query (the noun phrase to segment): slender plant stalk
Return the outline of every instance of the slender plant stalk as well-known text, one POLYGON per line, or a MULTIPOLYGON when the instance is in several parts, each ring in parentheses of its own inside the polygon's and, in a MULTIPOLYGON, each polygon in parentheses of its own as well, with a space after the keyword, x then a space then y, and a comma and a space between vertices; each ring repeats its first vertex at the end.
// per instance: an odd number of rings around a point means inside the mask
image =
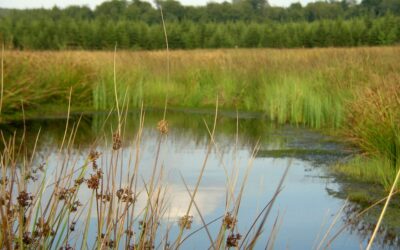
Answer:
POLYGON ((322 246, 324 242, 333 228, 337 221, 340 217, 341 214, 343 210, 346 207, 347 203, 347 199, 341 208, 337 213, 333 220, 328 229, 325 233, 322 239, 316 249, 318 250, 321 249, 322 246))
POLYGON ((370 250, 371 248, 378 231, 381 224, 386 211, 389 204, 392 196, 395 191, 395 189, 397 186, 398 181, 400 176, 400 167, 397 172, 396 177, 391 188, 388 196, 379 218, 372 235, 370 239, 366 248, 366 250, 370 250))
MULTIPOLYGON (((207 152, 203 161, 203 164, 198 177, 189 205, 185 214, 185 217, 188 217, 194 201, 196 195, 202 179, 208 160, 209 156, 211 152, 213 143, 213 139, 210 139, 210 142, 208 143, 207 152)), ((215 133, 216 126, 218 114, 218 98, 217 96, 216 104, 214 122, 212 133, 210 137, 213 138, 215 133)), ((172 244, 177 246, 180 245, 181 238, 182 238, 183 231, 184 229, 182 224, 177 238, 174 244, 172 244)))
MULTIPOLYGON (((205 229, 209 238, 211 245, 213 249, 216 249, 214 245, 214 244, 210 231, 209 231, 206 223, 196 202, 194 200, 194 205, 197 211, 205 229)), ((191 199, 193 197, 189 189, 189 188, 186 183, 182 174, 180 173, 181 178, 188 193, 191 199)))

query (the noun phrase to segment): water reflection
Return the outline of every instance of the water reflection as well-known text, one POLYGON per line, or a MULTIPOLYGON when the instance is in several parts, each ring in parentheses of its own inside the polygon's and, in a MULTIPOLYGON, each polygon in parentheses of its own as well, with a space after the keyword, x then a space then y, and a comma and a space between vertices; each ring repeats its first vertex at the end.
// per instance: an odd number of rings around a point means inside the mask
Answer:
MULTIPOLYGON (((325 189, 339 190, 338 184, 333 182, 326 173, 325 169, 316 167, 341 159, 349 154, 347 149, 331 139, 304 128, 286 127, 279 127, 267 121, 259 114, 240 114, 237 143, 235 136, 237 130, 235 113, 225 112, 218 120, 216 135, 218 150, 214 148, 208 158, 205 174, 195 199, 196 204, 207 222, 219 217, 225 213, 227 187, 226 172, 231 173, 237 165, 238 177, 238 184, 234 190, 237 195, 254 146, 259 142, 260 150, 253 163, 239 212, 238 229, 242 234, 247 231, 258 214, 271 198, 287 164, 291 161, 291 167, 284 186, 272 211, 262 237, 266 239, 271 231, 275 217, 284 213, 283 221, 275 243, 276 249, 310 249, 321 239, 317 236, 326 231, 343 204, 342 200, 329 195, 325 189)), ((163 214, 161 226, 165 228, 172 222, 171 236, 176 235, 176 223, 186 212, 190 198, 180 177, 182 174, 192 193, 205 157, 209 138, 205 123, 211 126, 214 116, 208 113, 190 114, 179 112, 169 112, 167 118, 169 125, 168 137, 163 141, 159 156, 157 172, 159 185, 164 187, 165 210, 163 214)), ((135 167, 134 160, 138 148, 134 140, 139 127, 139 113, 133 112, 127 114, 123 129, 121 157, 116 161, 109 149, 112 142, 113 133, 117 126, 116 116, 104 114, 73 116, 69 123, 69 132, 79 124, 68 151, 68 163, 64 168, 77 177, 80 167, 85 165, 85 161, 91 150, 95 149, 100 153, 99 166, 111 166, 114 161, 118 163, 118 171, 112 173, 111 169, 102 168, 106 181, 105 186, 114 179, 119 189, 128 186, 130 177, 127 172, 135 167)), ((5 125, 0 126, 5 139, 14 133, 21 134, 25 125, 27 141, 26 149, 28 157, 32 156, 37 134, 40 130, 40 136, 36 148, 36 165, 46 162, 49 167, 47 182, 51 185, 60 169, 59 148, 64 138, 65 119, 43 119, 5 125)), ((138 164, 140 180, 147 180, 151 178, 157 151, 158 139, 157 122, 163 117, 161 113, 148 111, 146 113, 138 164)), ((332 245, 332 249, 359 249, 359 244, 365 244, 367 237, 353 227, 344 231, 332 245)), ((136 198, 137 211, 141 211, 145 207, 147 199, 145 181, 139 181, 134 185, 140 194, 136 198)), ((200 233, 182 246, 187 249, 208 247, 206 234, 200 233)), ((87 207, 92 195, 92 190, 85 188, 80 189, 79 198, 87 207)), ((203 226, 195 209, 191 209, 194 229, 203 226)), ((217 234, 221 219, 208 228, 213 233, 217 234)), ((333 232, 343 226, 345 220, 334 225, 333 232)), ((93 236, 97 235, 97 227, 90 227, 90 231, 93 236)), ((49 197, 52 191, 50 185, 44 197, 49 197)), ((346 209, 341 215, 344 219, 350 214, 346 209)), ((91 237, 89 244, 94 242, 95 237, 91 237)), ((266 243, 260 242, 257 249, 266 243)), ((77 224, 83 223, 84 217, 77 224)), ((96 219, 92 213, 94 224, 96 219)), ((16 141, 22 137, 16 136, 16 141)))

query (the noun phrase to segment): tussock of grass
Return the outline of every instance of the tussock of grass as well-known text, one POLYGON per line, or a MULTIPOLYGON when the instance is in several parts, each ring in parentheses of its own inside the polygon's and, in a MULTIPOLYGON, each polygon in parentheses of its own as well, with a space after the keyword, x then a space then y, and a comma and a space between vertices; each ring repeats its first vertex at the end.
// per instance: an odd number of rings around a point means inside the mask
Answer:
POLYGON ((398 167, 400 156, 400 77, 397 75, 390 75, 381 79, 373 85, 358 94, 358 98, 351 104, 348 121, 346 129, 348 133, 361 148, 377 157, 383 158, 389 160, 392 168, 398 167))

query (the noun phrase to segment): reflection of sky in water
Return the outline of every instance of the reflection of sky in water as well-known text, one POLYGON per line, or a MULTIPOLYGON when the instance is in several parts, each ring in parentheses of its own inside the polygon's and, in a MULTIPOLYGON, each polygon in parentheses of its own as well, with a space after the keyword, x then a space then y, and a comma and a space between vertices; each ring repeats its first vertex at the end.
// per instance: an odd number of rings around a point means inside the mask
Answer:
MULTIPOLYGON (((293 159, 283 190, 282 190, 269 217, 263 234, 260 239, 258 248, 265 245, 275 219, 278 215, 282 217, 282 222, 275 244, 276 249, 310 249, 321 239, 345 201, 328 195, 326 188, 337 190, 338 186, 329 178, 319 178, 326 176, 325 169, 321 167, 314 167, 315 163, 298 159, 293 159)), ((170 223, 176 223, 179 217, 185 214, 190 198, 180 178, 181 173, 192 192, 193 190, 206 153, 207 141, 207 133, 200 116, 172 117, 170 123, 170 131, 166 140, 162 143, 159 164, 164 166, 164 177, 162 181, 166 188, 166 199, 168 207, 161 223, 161 228, 165 228, 170 223)), ((302 128, 275 128, 262 125, 267 122, 260 119, 240 120, 245 125, 240 127, 238 151, 235 153, 234 145, 235 119, 223 119, 218 125, 217 137, 218 149, 229 174, 236 162, 239 167, 239 178, 235 192, 238 193, 253 146, 259 137, 262 150, 279 149, 289 145, 293 148, 321 147, 332 148, 332 142, 324 142, 323 137, 302 128)), ((256 216, 271 198, 289 161, 287 157, 276 158, 265 156, 255 158, 240 207, 238 221, 238 232, 245 234, 256 216)), ((215 148, 209 157, 205 173, 195 200, 204 218, 208 222, 224 214, 226 194, 226 176, 215 148)), ((154 119, 150 118, 150 127, 145 127, 140 152, 139 175, 146 180, 151 176, 157 145, 157 132, 154 127, 154 119)), ((56 142, 54 138, 57 134, 51 132, 54 127, 42 131, 46 143, 38 147, 40 156, 48 160, 50 173, 47 180, 50 184, 53 180, 58 160, 56 142)), ((92 124, 87 131, 77 135, 78 144, 82 146, 73 148, 70 161, 80 167, 89 153, 88 144, 80 143, 85 136, 92 139, 91 131, 98 126, 92 124)), ((126 130, 130 135, 124 142, 122 162, 123 169, 129 168, 133 169, 133 162, 129 158, 130 153, 134 158, 135 150, 133 140, 137 125, 128 121, 126 130)), ((365 240, 346 230, 333 244, 332 249, 359 249, 360 240, 365 245, 365 240)), ((182 245, 183 249, 206 249, 208 240, 203 230, 182 245)), ((101 142, 96 149, 103 154, 98 162, 100 167, 110 161, 111 154, 101 142)), ((83 184, 78 198, 85 204, 90 200, 91 191, 83 184)), ((193 230, 202 225, 194 206, 190 212, 194 217, 193 230)), ((127 183, 125 171, 118 169, 116 177, 117 182, 127 183)), ((136 205, 139 212, 145 205, 146 197, 142 191, 136 205)), ((211 232, 216 235, 221 222, 220 220, 209 227, 211 232)), ((94 236, 89 242, 93 242, 96 236, 96 227, 91 227, 90 234, 94 236)), ((138 189, 143 191, 143 183, 139 180, 138 189)), ((171 230, 170 237, 177 233, 176 227, 171 230)), ((339 220, 336 229, 343 223, 339 220)), ((341 150, 337 145, 333 150, 341 150)), ((103 169, 105 176, 108 170, 103 169)), ((95 123, 90 118, 89 123, 95 123)), ((32 124, 32 128, 39 126, 32 124)))

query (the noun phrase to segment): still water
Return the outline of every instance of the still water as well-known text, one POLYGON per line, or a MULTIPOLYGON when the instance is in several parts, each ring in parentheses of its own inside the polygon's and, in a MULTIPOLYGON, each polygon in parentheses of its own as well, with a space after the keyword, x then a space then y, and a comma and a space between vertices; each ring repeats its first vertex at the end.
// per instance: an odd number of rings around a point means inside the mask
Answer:
MULTIPOLYGON (((215 143, 207 159, 205 170, 195 201, 205 221, 210 222, 225 214, 227 191, 227 177, 237 172, 237 183, 234 189, 235 196, 239 193, 241 185, 249 171, 238 215, 237 231, 244 236, 257 216, 271 199, 286 168, 289 167, 287 177, 268 217, 256 249, 264 249, 271 233, 274 222, 278 225, 274 245, 274 249, 311 249, 324 248, 327 241, 346 223, 350 213, 345 201, 329 194, 340 190, 340 186, 329 173, 329 167, 336 162, 345 160, 351 153, 349 147, 332 138, 302 127, 274 125, 260 114, 250 113, 239 114, 236 120, 236 112, 221 112, 218 117, 215 135, 215 143), (252 153, 257 144, 259 148, 252 161, 252 153)), ((206 123, 212 130, 213 114, 207 111, 168 111, 166 118, 168 125, 168 133, 161 141, 157 165, 164 170, 160 182, 166 189, 165 201, 166 209, 160 223, 159 241, 163 236, 163 230, 171 226, 170 237, 176 236, 178 229, 178 219, 186 213, 190 198, 181 178, 181 175, 192 192, 207 154, 207 147, 210 141, 206 123)), ((112 132, 117 128, 115 115, 99 114, 82 115, 74 141, 68 149, 69 162, 66 169, 82 165, 92 149, 102 153, 98 163, 100 167, 111 159, 112 132)), ((45 118, 26 121, 28 142, 33 143, 39 130, 40 134, 35 157, 36 162, 46 162, 49 167, 47 181, 50 185, 60 165, 59 150, 64 134, 66 118, 45 118)), ((160 138, 156 123, 163 118, 163 114, 155 111, 146 111, 138 163, 140 180, 150 180, 160 138)), ((123 186, 126 181, 127 171, 132 168, 137 147, 135 140, 140 121, 138 112, 127 113, 123 128, 122 148, 119 163, 120 167, 114 177, 123 186)), ((371 232, 363 232, 355 226, 349 226, 333 242, 329 249, 358 249, 365 244, 371 232)), ((182 249, 207 249, 210 245, 206 232, 201 230, 182 244, 182 249)), ((194 206, 189 214, 193 216, 193 222, 190 230, 184 232, 184 237, 203 225, 194 206)), ((13 123, 1 128, 5 134, 23 130, 23 123, 13 123)), ((82 202, 87 204, 91 196, 91 190, 81 190, 79 195, 82 202)), ((93 244, 98 229, 94 226, 89 229, 88 245, 93 244)), ((208 226, 212 235, 217 235, 222 219, 208 226)), ((396 248, 377 239, 376 249, 387 248, 396 248)), ((138 211, 143 207, 146 199, 143 195, 137 198, 138 211)), ((80 116, 73 116, 69 122, 70 129, 77 125, 80 116)), ((74 241, 79 248, 81 240, 78 234, 74 241)), ((139 181, 138 188, 143 190, 144 184, 139 181)), ((93 225, 97 218, 90 218, 93 225)), ((104 169, 105 176, 110 174, 104 169)))

